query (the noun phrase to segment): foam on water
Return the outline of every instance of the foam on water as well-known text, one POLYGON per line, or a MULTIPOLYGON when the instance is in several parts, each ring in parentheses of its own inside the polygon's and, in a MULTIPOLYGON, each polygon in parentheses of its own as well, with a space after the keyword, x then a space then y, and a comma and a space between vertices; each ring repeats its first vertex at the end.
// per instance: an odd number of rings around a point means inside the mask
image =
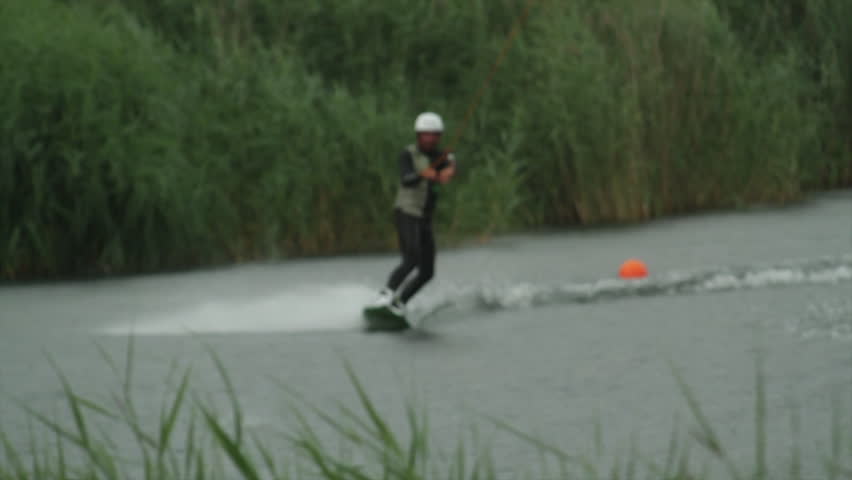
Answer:
POLYGON ((187 335, 201 333, 217 333, 288 332, 326 330, 350 330, 360 326, 360 307, 375 296, 374 290, 362 285, 333 285, 329 286, 306 286, 281 292, 275 296, 246 300, 216 299, 168 313, 140 316, 129 322, 102 328, 98 333, 109 335, 187 335))
POLYGON ((809 305, 806 312, 803 316, 795 318, 788 322, 787 331, 804 339, 817 338, 830 338, 836 340, 852 341, 852 300, 846 300, 841 302, 827 303, 817 303, 809 305))
POLYGON ((608 278, 590 282, 568 283, 561 285, 551 286, 522 283, 499 285, 460 287, 436 300, 430 308, 474 308, 485 310, 521 309, 554 304, 574 304, 612 301, 625 298, 679 294, 690 294, 800 285, 831 284, 852 281, 852 255, 783 262, 776 265, 763 265, 719 268, 688 272, 680 271, 639 279, 608 278))
MULTIPOLYGON (((779 264, 721 268, 696 271, 677 271, 641 279, 606 278, 590 282, 576 282, 559 285, 541 285, 526 283, 456 285, 442 292, 425 294, 412 302, 409 317, 415 324, 441 311, 487 311, 532 308, 538 306, 615 301, 632 297, 687 294, 802 285, 836 283, 852 281, 852 255, 785 262, 779 264)), ((283 332, 343 330, 361 329, 360 309, 375 296, 375 290, 367 285, 345 284, 326 286, 308 286, 287 290, 270 297, 238 300, 215 299, 166 314, 143 316, 119 325, 111 325, 100 330, 101 334, 176 335, 200 333, 283 332)), ((836 334, 843 335, 847 328, 841 324, 836 334)))

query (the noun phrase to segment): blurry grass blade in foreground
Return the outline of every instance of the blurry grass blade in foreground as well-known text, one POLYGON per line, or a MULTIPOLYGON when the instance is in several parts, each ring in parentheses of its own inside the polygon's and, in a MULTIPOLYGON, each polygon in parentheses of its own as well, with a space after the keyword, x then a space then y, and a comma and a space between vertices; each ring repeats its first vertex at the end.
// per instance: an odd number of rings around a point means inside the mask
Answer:
MULTIPOLYGON (((225 386, 223 397, 229 401, 234 423, 229 432, 214 406, 216 398, 193 391, 190 380, 192 369, 188 368, 175 377, 173 387, 157 411, 129 410, 121 396, 115 396, 117 413, 99 400, 86 398, 77 393, 66 376, 56 367, 68 413, 63 420, 55 420, 25 404, 23 408, 43 431, 30 430, 29 443, 0 430, 0 479, 83 478, 194 478, 200 480, 226 478, 231 466, 242 479, 281 478, 296 480, 307 478, 359 480, 502 479, 506 467, 531 473, 526 478, 548 478, 558 471, 558 478, 603 479, 661 478, 668 480, 700 480, 709 477, 711 464, 696 468, 691 460, 692 439, 713 455, 708 459, 721 464, 730 479, 771 478, 778 470, 767 455, 769 418, 763 362, 758 361, 755 376, 755 455, 752 475, 744 476, 679 371, 673 367, 676 382, 698 427, 691 437, 680 435, 677 420, 663 458, 645 458, 636 435, 624 451, 603 452, 602 432, 590 437, 589 446, 597 453, 592 457, 571 453, 512 426, 499 418, 487 417, 503 432, 533 448, 540 460, 537 471, 534 465, 505 465, 490 452, 476 427, 469 443, 463 437, 447 452, 431 436, 426 416, 418 406, 409 403, 400 422, 368 393, 358 374, 348 361, 343 364, 361 410, 358 414, 342 401, 339 412, 327 411, 308 397, 300 396, 301 403, 320 420, 319 425, 297 405, 288 410, 296 427, 279 438, 246 428, 236 386, 215 351, 208 349, 225 386), (143 455, 125 452, 112 437, 122 429, 128 429, 143 455), (616 452, 611 464, 602 464, 599 457, 616 452), (336 441, 347 454, 336 454, 330 446, 336 441), (396 423, 409 429, 407 437, 398 433, 396 423), (44 442, 47 437, 56 438, 55 447, 44 442), (73 424, 72 429, 61 426, 65 419, 73 424), (187 394, 196 397, 194 402, 186 402, 187 394)), ((834 402, 834 431, 828 432, 830 448, 823 460, 828 478, 848 478, 852 472, 846 458, 852 447, 849 436, 843 433, 845 418, 840 415, 846 403, 834 402)), ((801 479, 805 458, 799 458, 799 438, 795 438, 790 480, 801 479)), ((793 416, 793 436, 800 435, 798 414, 793 416)), ((127 375, 131 375, 132 358, 128 356, 127 375)), ((124 384, 125 394, 134 393, 124 384)))

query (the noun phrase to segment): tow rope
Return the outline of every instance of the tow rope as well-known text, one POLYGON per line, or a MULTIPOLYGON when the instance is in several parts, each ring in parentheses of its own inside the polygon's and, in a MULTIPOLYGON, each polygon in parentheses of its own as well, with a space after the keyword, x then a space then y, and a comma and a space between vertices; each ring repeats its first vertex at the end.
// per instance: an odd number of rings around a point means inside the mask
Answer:
POLYGON ((448 155, 454 151, 465 130, 469 124, 473 114, 479 105, 482 96, 487 89, 493 79, 496 72, 506 56, 515 38, 528 17, 535 0, 527 0, 521 14, 516 18, 513 26, 506 38, 501 51, 493 64, 488 76, 482 84, 468 107, 463 121, 455 131, 449 146, 443 155, 442 155, 432 163, 431 167, 434 168, 445 160, 448 155))

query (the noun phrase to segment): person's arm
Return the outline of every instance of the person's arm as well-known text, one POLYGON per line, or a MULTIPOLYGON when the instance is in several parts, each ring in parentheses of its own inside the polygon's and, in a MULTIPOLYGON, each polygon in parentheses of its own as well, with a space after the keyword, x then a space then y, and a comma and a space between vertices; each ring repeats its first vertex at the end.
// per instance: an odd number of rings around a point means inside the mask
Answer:
POLYGON ((439 182, 444 183, 448 183, 454 176, 456 172, 456 161, 454 153, 450 151, 447 155, 446 160, 442 162, 439 168, 439 174, 438 178, 439 182))
POLYGON ((438 179, 437 172, 431 167, 427 168, 420 172, 416 171, 411 154, 407 150, 402 152, 399 159, 401 179, 402 186, 411 187, 416 186, 421 180, 423 178, 430 180, 434 180, 438 179))
POLYGON ((401 153, 399 157, 399 162, 402 186, 412 187, 418 184, 421 178, 420 174, 415 170, 411 154, 406 150, 401 153))

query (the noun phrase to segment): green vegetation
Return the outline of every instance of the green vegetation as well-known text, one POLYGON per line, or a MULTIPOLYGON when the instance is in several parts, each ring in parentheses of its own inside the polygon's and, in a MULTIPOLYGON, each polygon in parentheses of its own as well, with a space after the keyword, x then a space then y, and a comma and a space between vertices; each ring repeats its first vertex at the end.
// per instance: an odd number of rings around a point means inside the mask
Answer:
MULTIPOLYGON (((647 457, 633 444, 628 455, 607 468, 592 456, 575 455, 517 429, 498 419, 490 419, 497 429, 519 442, 518 447, 530 446, 539 453, 540 465, 513 465, 511 477, 493 455, 476 428, 471 440, 461 439, 450 451, 432 442, 427 412, 412 402, 407 404, 404 429, 396 428, 386 413, 379 410, 349 364, 346 368, 359 400, 357 405, 343 406, 336 413, 318 408, 315 403, 284 387, 295 427, 264 437, 248 426, 235 389, 220 358, 211 354, 229 397, 228 414, 215 408, 209 396, 191 389, 191 368, 179 373, 173 369, 166 383, 174 390, 163 398, 157 424, 146 425, 133 393, 133 345, 131 341, 123 369, 102 350, 105 359, 123 381, 120 390, 109 395, 107 401, 78 393, 60 371, 67 423, 22 404, 31 421, 28 451, 20 450, 21 435, 14 437, 0 424, 0 480, 81 479, 112 479, 139 478, 165 480, 181 478, 208 479, 233 478, 247 479, 408 480, 443 479, 447 480, 514 478, 700 480, 713 471, 733 480, 803 479, 812 477, 804 471, 799 438, 793 439, 787 466, 769 465, 766 454, 770 441, 767 425, 766 382, 759 362, 755 377, 754 431, 755 437, 754 459, 747 465, 738 464, 708 420, 693 393, 676 369, 675 378, 695 421, 689 438, 674 430, 666 454, 659 458, 647 457), (696 454, 696 447, 710 456, 696 454), (124 439, 115 440, 124 431, 124 439)), ((843 421, 835 415, 834 431, 827 432, 826 450, 818 461, 820 478, 852 479, 852 438, 843 433, 843 421)), ((595 455, 602 456, 602 433, 599 426, 594 439, 595 455)), ((801 420, 794 412, 791 430, 798 436, 801 420)), ((835 414, 843 410, 835 403, 835 414)))
MULTIPOLYGON (((415 114, 427 109, 442 113, 452 135, 488 73, 525 1, 346 0, 305 2, 262 0, 6 0, 0 4, 0 90, 0 205, 0 278, 17 279, 73 274, 140 272, 276 257, 369 251, 393 247, 390 205, 396 189, 396 155, 411 138, 415 114)), ((438 229, 453 238, 512 229, 643 220, 673 213, 798 200, 807 191, 852 185, 852 35, 844 22, 852 11, 846 0, 788 1, 696 0, 535 0, 530 16, 456 147, 462 168, 456 185, 444 189, 438 229)))

